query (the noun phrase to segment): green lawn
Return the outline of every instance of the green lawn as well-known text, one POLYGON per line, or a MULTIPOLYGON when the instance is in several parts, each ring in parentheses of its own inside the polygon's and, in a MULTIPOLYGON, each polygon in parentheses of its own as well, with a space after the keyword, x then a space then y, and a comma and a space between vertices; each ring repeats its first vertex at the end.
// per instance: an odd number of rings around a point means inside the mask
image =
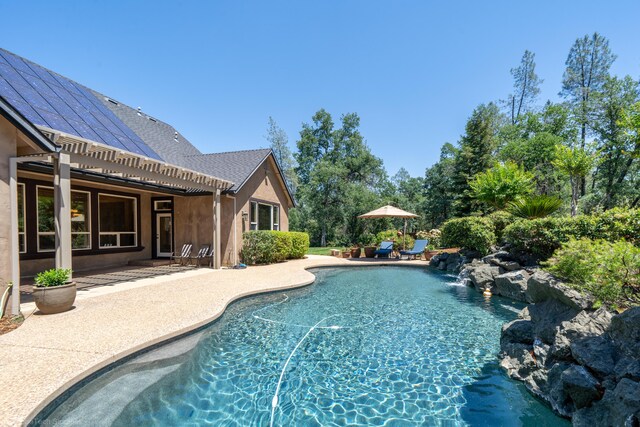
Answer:
POLYGON ((340 248, 322 247, 310 247, 308 251, 307 250, 307 254, 314 255, 325 255, 330 256, 330 251, 333 249, 338 249, 340 248))

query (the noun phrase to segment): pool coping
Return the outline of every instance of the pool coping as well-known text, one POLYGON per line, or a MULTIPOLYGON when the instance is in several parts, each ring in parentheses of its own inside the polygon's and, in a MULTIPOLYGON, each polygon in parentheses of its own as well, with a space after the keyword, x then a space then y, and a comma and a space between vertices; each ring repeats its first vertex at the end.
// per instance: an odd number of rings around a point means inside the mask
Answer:
MULTIPOLYGON (((83 296, 76 301, 76 310, 54 316, 29 316, 20 328, 0 337, 0 361, 10 359, 16 350, 24 351, 26 357, 8 363, 8 369, 0 369, 0 379, 6 385, 0 391, 0 426, 28 425, 44 410, 75 386, 90 377, 110 368, 126 359, 199 330, 216 321, 234 301, 254 295, 303 287, 313 284, 316 278, 308 269, 338 267, 364 267, 395 266, 425 268, 430 264, 424 261, 381 260, 361 262, 346 259, 323 256, 309 256, 305 259, 267 266, 250 267, 245 270, 212 270, 186 275, 178 273, 158 280, 147 280, 121 284, 106 292, 83 296), (206 289, 215 293, 204 280, 214 286, 225 275, 224 292, 209 302, 216 304, 208 314, 199 313, 195 318, 183 319, 194 313, 170 313, 186 324, 164 328, 162 332, 153 330, 158 324, 151 319, 147 325, 137 325, 151 329, 148 337, 136 329, 137 337, 129 344, 121 338, 127 331, 113 335, 106 334, 103 323, 97 322, 91 325, 97 330, 95 335, 91 335, 92 342, 80 341, 73 334, 82 318, 93 315, 90 311, 100 312, 101 306, 107 303, 126 311, 132 307, 119 305, 118 300, 126 300, 126 296, 141 296, 152 285, 174 296, 182 298, 176 305, 189 308, 191 297, 202 297, 201 290, 206 289), (52 327, 56 345, 52 348, 34 345, 32 334, 41 334, 46 327, 52 327), (83 358, 90 344, 97 345, 103 349, 83 358), (175 294, 176 285, 186 289, 191 295, 175 294), (60 324, 73 326, 70 330, 60 331, 60 324), (61 364, 45 363, 48 356, 61 364), (114 343, 115 351, 109 351, 109 339, 114 343), (81 357, 77 361, 72 357, 68 358, 69 353, 81 357), (261 280, 258 285, 247 283, 254 280, 261 280), (33 377, 41 379, 39 384, 33 377), (30 360, 38 362, 33 365, 30 360)), ((147 306, 148 314, 156 316, 159 309, 153 304, 147 306)), ((110 318, 114 324, 113 312, 109 312, 110 318)), ((202 305, 208 302, 197 300, 202 305)))

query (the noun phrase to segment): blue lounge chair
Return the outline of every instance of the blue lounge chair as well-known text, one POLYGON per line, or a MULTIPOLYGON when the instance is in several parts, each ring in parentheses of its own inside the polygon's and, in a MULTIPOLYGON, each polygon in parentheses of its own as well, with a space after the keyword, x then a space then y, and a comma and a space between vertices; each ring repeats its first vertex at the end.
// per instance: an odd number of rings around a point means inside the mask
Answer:
POLYGON ((416 240, 412 249, 410 250, 404 250, 400 251, 400 255, 401 259, 405 254, 409 260, 412 255, 415 260, 417 255, 418 256, 422 254, 425 250, 425 249, 428 244, 428 240, 416 240))
POLYGON ((394 242, 390 241, 383 241, 380 245, 380 247, 374 252, 374 256, 377 255, 379 259, 380 258, 389 258, 389 257, 393 250, 393 246, 394 242))

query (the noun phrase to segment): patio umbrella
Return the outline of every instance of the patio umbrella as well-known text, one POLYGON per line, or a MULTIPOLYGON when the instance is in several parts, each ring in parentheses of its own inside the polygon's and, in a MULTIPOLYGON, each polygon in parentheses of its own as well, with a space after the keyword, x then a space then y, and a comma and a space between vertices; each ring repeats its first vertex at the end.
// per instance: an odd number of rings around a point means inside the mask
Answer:
POLYGON ((402 210, 396 207, 389 205, 387 205, 367 213, 358 216, 358 218, 388 218, 386 217, 404 218, 403 241, 403 249, 406 249, 405 244, 405 240, 407 221, 408 218, 414 218, 418 217, 418 215, 402 210))

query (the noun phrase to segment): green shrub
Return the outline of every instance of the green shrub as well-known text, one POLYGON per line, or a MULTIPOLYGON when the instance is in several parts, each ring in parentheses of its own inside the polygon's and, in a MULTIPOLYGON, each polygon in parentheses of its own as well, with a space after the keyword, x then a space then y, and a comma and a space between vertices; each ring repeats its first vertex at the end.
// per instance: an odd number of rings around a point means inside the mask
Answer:
POLYGON ((310 243, 309 234, 302 232, 288 232, 291 238, 291 250, 287 258, 290 259, 298 259, 303 258, 309 249, 310 243))
POLYGON ((513 215, 508 212, 501 210, 490 213, 487 217, 493 224, 494 228, 494 232, 496 236, 496 242, 500 243, 502 242, 503 234, 504 229, 509 225, 513 223, 516 219, 513 215))
POLYGON ((613 242, 623 239, 637 246, 640 245, 640 210, 625 210, 617 208, 594 215, 583 215, 572 217, 545 218, 532 220, 520 220, 510 225, 504 230, 503 237, 504 241, 510 244, 515 251, 528 253, 542 260, 549 258, 561 245, 572 237, 578 239, 582 238, 601 239, 613 242))
POLYGON ((277 231, 251 231, 243 233, 243 247, 240 254, 244 263, 249 264, 266 264, 270 263, 281 262, 287 259, 302 258, 308 250, 309 244, 309 236, 305 233, 300 233, 277 231))
POLYGON ((507 211, 513 215, 520 218, 529 219, 543 218, 548 216, 557 211, 563 204, 562 200, 554 196, 542 195, 537 195, 533 196, 529 196, 518 199, 511 202, 507 205, 507 211))
POLYGON ((640 248, 633 245, 623 240, 612 243, 602 239, 594 240, 585 238, 578 240, 571 238, 554 253, 553 257, 543 264, 547 270, 565 280, 573 287, 590 292, 599 302, 616 307, 624 307, 640 304, 640 248))
POLYGON ((394 241, 393 249, 397 251, 403 249, 403 241, 406 248, 412 248, 415 242, 413 238, 407 234, 403 240, 402 232, 395 230, 385 230, 377 233, 376 238, 376 245, 379 246, 381 242, 386 241, 394 241))
POLYGON ((442 242, 445 247, 460 247, 464 249, 477 251, 484 255, 489 253, 492 245, 496 243, 496 237, 494 231, 494 226, 491 220, 487 218, 477 217, 465 217, 448 220, 442 225, 442 242))
POLYGON ((39 273, 36 275, 35 280, 36 286, 43 287, 52 287, 65 285, 68 281, 71 273, 71 269, 51 269, 39 273))
POLYGON ((429 241, 428 248, 433 249, 442 247, 442 232, 438 229, 433 229, 428 231, 419 231, 415 234, 417 239, 425 240, 425 239, 429 241))

